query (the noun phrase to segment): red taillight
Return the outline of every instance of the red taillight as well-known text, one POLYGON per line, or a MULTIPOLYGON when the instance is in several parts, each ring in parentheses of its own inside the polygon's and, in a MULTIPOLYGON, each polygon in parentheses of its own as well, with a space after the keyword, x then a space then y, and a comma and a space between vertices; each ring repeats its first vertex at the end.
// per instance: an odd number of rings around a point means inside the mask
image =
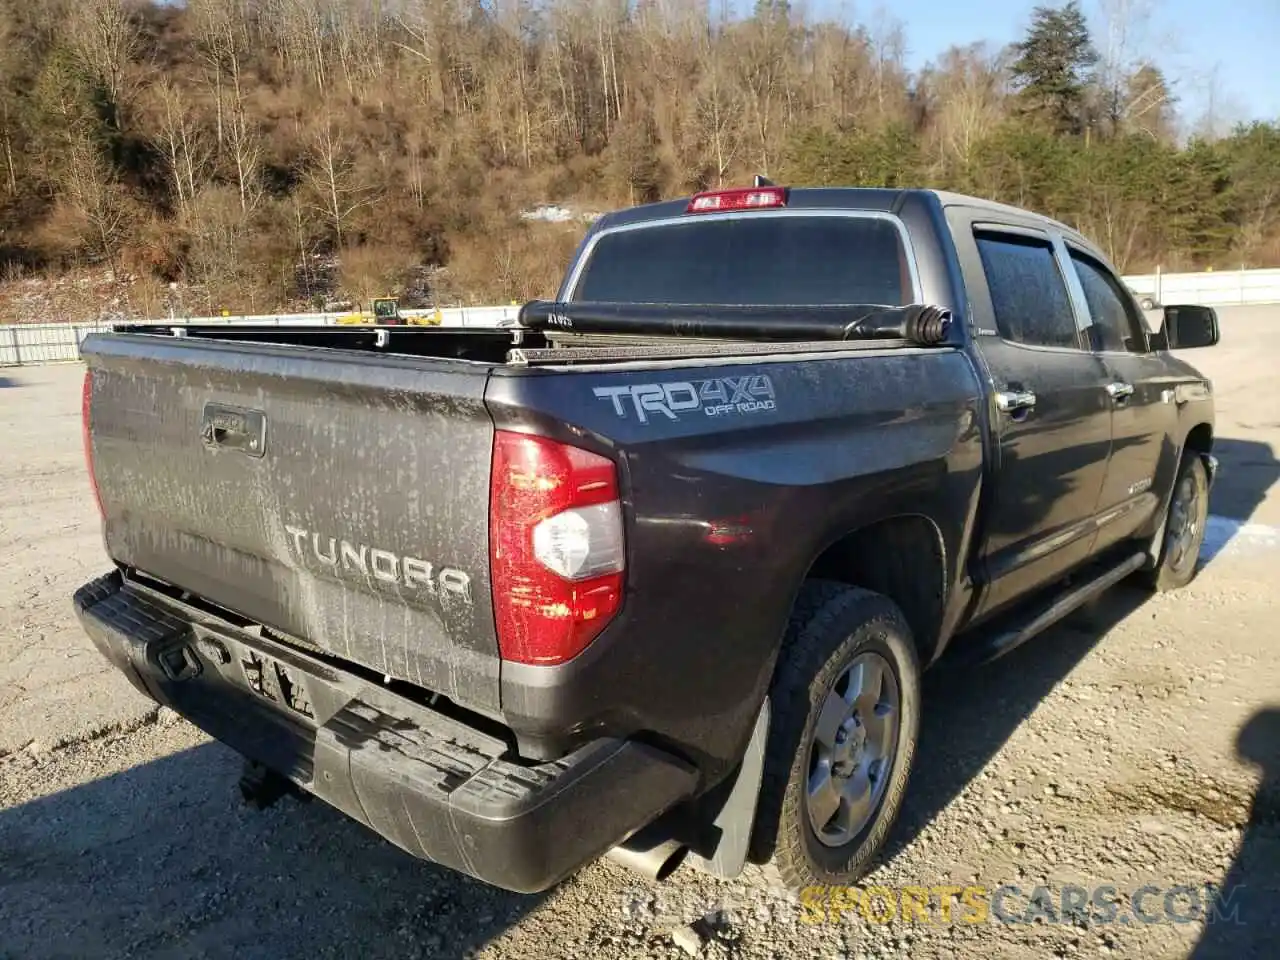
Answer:
POLYGON ((570 660, 588 646, 620 609, 623 594, 625 558, 622 517, 615 464, 606 457, 540 437, 498 430, 495 436, 491 483, 490 546, 494 608, 500 652, 504 660, 529 664, 554 664, 570 660))
POLYGON ((700 193, 691 198, 686 213, 718 212, 723 211, 786 207, 786 189, 782 187, 755 187, 733 189, 700 193))
POLYGON ((90 428, 92 388, 92 371, 86 370, 82 388, 82 436, 86 465, 93 495, 100 516, 104 516, 101 496, 94 469, 91 433, 90 428))

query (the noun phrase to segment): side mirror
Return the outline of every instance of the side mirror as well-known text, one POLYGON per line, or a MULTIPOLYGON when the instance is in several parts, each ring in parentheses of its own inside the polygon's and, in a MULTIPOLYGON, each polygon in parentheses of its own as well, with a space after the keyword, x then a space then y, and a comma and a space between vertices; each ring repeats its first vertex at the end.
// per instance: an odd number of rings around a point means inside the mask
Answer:
POLYGON ((1157 337, 1163 347, 1170 350, 1187 349, 1212 346, 1218 343, 1220 335, 1218 318, 1215 310, 1210 307, 1195 305, 1180 305, 1163 307, 1164 319, 1163 326, 1157 337))

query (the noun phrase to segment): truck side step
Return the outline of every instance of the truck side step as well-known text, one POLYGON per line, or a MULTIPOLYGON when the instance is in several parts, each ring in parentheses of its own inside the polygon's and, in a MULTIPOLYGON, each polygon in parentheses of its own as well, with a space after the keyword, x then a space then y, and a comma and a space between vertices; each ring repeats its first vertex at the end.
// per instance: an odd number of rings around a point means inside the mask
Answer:
POLYGON ((1136 552, 1115 566, 1105 570, 1093 578, 1070 589, 1056 598, 1037 613, 1032 609, 1030 618, 1019 626, 995 634, 976 644, 972 652, 972 659, 975 664, 989 662, 1006 654, 1043 631, 1139 569, 1148 559, 1146 552, 1136 552))

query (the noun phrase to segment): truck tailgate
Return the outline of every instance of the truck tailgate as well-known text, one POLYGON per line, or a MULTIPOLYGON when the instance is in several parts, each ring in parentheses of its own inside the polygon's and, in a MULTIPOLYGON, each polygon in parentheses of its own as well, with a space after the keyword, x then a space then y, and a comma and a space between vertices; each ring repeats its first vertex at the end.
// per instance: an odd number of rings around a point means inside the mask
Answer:
POLYGON ((488 492, 494 427, 482 400, 490 367, 484 364, 359 353, 341 350, 133 335, 94 336, 84 343, 91 456, 102 503, 106 546, 113 559, 324 651, 447 696, 482 712, 497 713, 499 660, 490 593, 488 561, 488 492))

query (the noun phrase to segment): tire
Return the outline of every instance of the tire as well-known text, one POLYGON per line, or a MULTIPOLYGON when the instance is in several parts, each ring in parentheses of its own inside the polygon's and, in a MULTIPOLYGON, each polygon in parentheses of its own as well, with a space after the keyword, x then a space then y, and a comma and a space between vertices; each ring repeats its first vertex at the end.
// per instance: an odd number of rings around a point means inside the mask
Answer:
POLYGON ((1209 493, 1207 472, 1203 463, 1197 453, 1189 452, 1184 458, 1177 475, 1163 529, 1158 561, 1151 570, 1143 572, 1143 578, 1148 588, 1156 592, 1168 592, 1186 586, 1195 576, 1198 556, 1204 539, 1207 522, 1209 493), (1193 525, 1189 532, 1185 526, 1189 521, 1193 525))
POLYGON ((808 886, 853 884, 873 866, 901 807, 917 743, 920 708, 920 669, 911 630, 897 605, 881 594, 832 582, 810 581, 803 587, 793 611, 771 687, 772 719, 750 853, 752 861, 765 865, 768 879, 793 891, 808 886), (822 820, 833 795, 824 789, 809 797, 814 783, 838 784, 859 797, 858 784, 871 783, 866 802, 841 802, 830 819, 822 820), (853 713, 837 727, 831 725, 843 708, 853 713), (896 734, 888 746, 886 730, 896 718, 896 734), (881 680, 876 694, 871 685, 878 670, 881 680), (860 809, 866 817, 845 814, 860 809), (819 831, 814 820, 828 824, 819 831))

